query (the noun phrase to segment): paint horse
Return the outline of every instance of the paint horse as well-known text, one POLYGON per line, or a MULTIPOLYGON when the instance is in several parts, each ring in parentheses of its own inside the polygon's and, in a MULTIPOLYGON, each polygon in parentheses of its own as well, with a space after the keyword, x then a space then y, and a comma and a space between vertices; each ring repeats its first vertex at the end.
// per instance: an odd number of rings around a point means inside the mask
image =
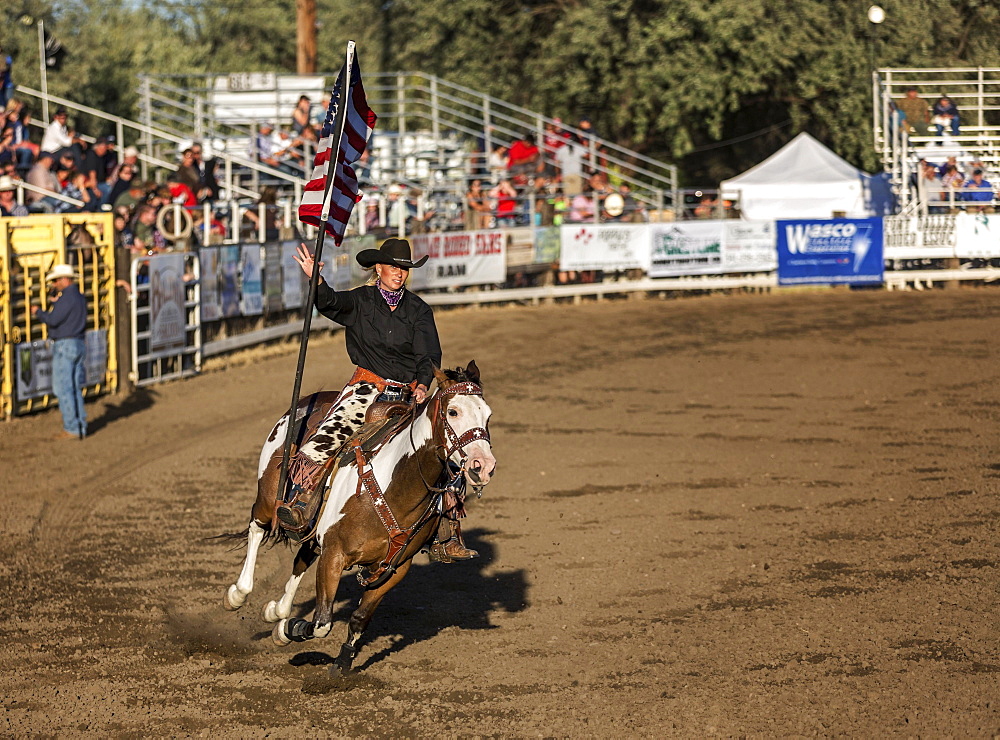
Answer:
MULTIPOLYGON (((383 597, 407 575, 413 556, 425 546, 437 530, 442 513, 441 498, 447 487, 454 491, 468 484, 479 493, 490 480, 496 465, 486 428, 492 411, 483 398, 478 367, 473 360, 464 370, 436 372, 437 390, 429 400, 414 409, 403 430, 390 439, 370 461, 355 444, 355 456, 331 472, 325 499, 312 535, 301 542, 282 596, 264 605, 263 620, 276 623, 271 637, 278 646, 328 636, 332 628, 333 605, 343 571, 362 565, 358 577, 366 589, 349 620, 347 638, 331 669, 333 674, 350 672, 359 641, 383 597), (317 559, 316 604, 312 621, 289 618, 296 590, 306 571, 317 559)), ((240 575, 224 594, 224 607, 230 611, 242 607, 253 587, 254 569, 260 545, 270 538, 284 539, 275 515, 282 451, 288 419, 287 413, 276 424, 262 450, 258 472, 258 492, 247 531, 233 536, 247 541, 247 553, 240 575)), ((318 426, 339 394, 327 391, 303 399, 296 410, 308 431, 318 426)))

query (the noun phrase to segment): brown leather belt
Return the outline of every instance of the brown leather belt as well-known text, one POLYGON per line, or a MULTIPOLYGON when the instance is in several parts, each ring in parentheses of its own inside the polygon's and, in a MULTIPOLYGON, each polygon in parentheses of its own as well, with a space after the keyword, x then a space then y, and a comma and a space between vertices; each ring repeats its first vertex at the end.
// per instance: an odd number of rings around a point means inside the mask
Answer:
POLYGON ((412 391, 416 389, 417 381, 415 380, 408 384, 382 378, 374 373, 364 368, 358 366, 347 385, 363 382, 375 385, 380 393, 384 392, 387 387, 407 387, 412 391))

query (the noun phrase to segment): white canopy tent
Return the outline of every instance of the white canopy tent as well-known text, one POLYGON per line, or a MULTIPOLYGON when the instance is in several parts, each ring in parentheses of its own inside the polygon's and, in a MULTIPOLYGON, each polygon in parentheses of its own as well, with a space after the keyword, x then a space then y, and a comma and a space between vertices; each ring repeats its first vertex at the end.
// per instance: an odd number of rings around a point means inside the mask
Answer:
POLYGON ((881 176, 873 177, 854 167, 807 133, 803 132, 770 157, 740 175, 721 183, 722 198, 737 201, 743 218, 755 220, 766 220, 784 218, 830 218, 841 212, 849 219, 891 214, 891 196, 886 179, 881 176))

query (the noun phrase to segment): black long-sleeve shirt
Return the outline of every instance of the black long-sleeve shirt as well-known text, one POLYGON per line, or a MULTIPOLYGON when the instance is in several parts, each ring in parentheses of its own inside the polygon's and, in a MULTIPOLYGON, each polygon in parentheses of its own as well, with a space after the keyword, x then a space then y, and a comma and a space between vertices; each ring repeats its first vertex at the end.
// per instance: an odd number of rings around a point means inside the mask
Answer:
POLYGON ((75 283, 71 283, 62 292, 59 298, 53 303, 50 311, 39 310, 34 317, 49 327, 48 335, 50 339, 83 338, 85 333, 87 317, 86 300, 75 283))
POLYGON ((407 290, 395 310, 391 310, 375 285, 365 285, 349 291, 337 292, 323 281, 317 287, 315 306, 323 315, 345 327, 347 352, 352 362, 385 378, 407 383, 416 380, 429 388, 432 381, 434 368, 440 366, 442 353, 432 310, 421 298, 407 290))

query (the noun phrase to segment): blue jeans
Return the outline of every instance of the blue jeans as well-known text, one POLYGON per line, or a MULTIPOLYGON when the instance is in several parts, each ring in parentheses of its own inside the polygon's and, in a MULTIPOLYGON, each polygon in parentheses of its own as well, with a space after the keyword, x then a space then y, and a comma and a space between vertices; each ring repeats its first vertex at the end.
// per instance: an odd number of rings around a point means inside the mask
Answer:
POLYGON ((54 339, 52 358, 52 383, 54 392, 58 400, 65 431, 82 437, 86 435, 87 427, 82 388, 85 383, 85 343, 83 339, 69 339, 54 339))

